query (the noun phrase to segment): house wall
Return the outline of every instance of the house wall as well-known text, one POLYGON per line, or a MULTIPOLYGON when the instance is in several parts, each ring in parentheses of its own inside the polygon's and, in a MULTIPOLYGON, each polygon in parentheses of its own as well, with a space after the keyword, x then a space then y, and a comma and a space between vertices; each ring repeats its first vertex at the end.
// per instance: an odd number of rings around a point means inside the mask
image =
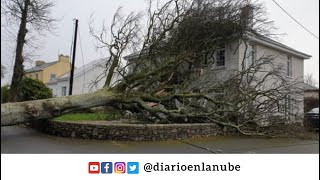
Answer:
POLYGON ((27 73, 26 72, 25 76, 30 78, 37 79, 43 82, 46 83, 50 81, 50 78, 51 74, 55 74, 56 76, 56 78, 61 76, 69 72, 70 72, 71 66, 70 62, 68 61, 70 60, 69 56, 59 55, 59 59, 58 62, 52 65, 47 67, 40 71, 27 73), (36 76, 37 73, 38 77, 38 79, 36 76))
POLYGON ((308 91, 304 91, 304 97, 307 98, 319 98, 319 90, 306 90, 308 91))
POLYGON ((61 97, 62 95, 62 87, 66 87, 66 95, 68 95, 69 91, 69 78, 68 80, 55 82, 53 84, 52 81, 49 85, 48 83, 47 85, 52 91, 54 97, 61 97))
POLYGON ((202 68, 202 71, 201 76, 195 78, 195 80, 191 81, 189 85, 190 90, 191 89, 197 88, 207 88, 208 85, 213 85, 212 83, 216 82, 219 83, 227 79, 233 75, 238 71, 239 61, 239 55, 238 42, 232 42, 234 43, 226 44, 225 47, 225 66, 216 67, 216 62, 213 64, 202 68), (212 84, 205 83, 209 81, 212 82, 210 83, 212 84), (204 87, 198 86, 200 85, 204 85, 204 87))
POLYGON ((43 81, 43 71, 36 71, 38 72, 27 73, 23 76, 34 79, 39 79, 37 80, 43 81))
MULTIPOLYGON (((100 89, 102 89, 106 79, 105 75, 104 68, 103 66, 96 66, 94 67, 84 72, 85 73, 82 72, 78 75, 74 77, 73 84, 72 93, 73 95, 89 93, 94 92, 100 89), (101 80, 96 83, 97 84, 92 83, 98 79, 100 79, 101 80)), ((47 86, 53 90, 53 94, 58 97, 62 96, 62 87, 66 87, 67 92, 67 96, 69 92, 69 78, 64 78, 62 81, 60 80, 55 83, 48 83, 47 86)), ((113 85, 120 79, 120 75, 114 75, 113 79, 112 77, 111 85, 113 85)))
MULTIPOLYGON (((254 42, 248 42, 248 44, 251 43, 255 45, 256 49, 256 59, 260 59, 262 57, 267 57, 265 56, 271 55, 275 58, 271 61, 277 65, 283 66, 283 77, 287 79, 289 81, 296 81, 302 84, 303 82, 303 78, 304 60, 301 58, 279 51, 275 49, 264 46, 254 42), (287 61, 287 59, 288 55, 292 57, 292 77, 288 77, 286 73, 287 61)), ((304 107, 303 96, 303 91, 301 91, 301 94, 299 94, 292 98, 297 101, 297 105, 296 109, 294 109, 293 113, 295 117, 303 115, 304 111, 303 112, 304 107)), ((239 48, 239 70, 241 70, 241 66, 244 55, 245 49, 245 45, 246 44, 242 43, 239 48)), ((266 82, 265 84, 265 88, 270 88, 275 82, 276 84, 276 79, 269 78, 266 82)), ((258 73, 257 76, 261 76, 261 78, 264 73, 270 72, 271 68, 270 66, 264 66, 263 69, 264 72, 258 73)))
POLYGON ((97 66, 90 70, 80 74, 79 76, 75 77, 73 87, 73 94, 81 94, 86 93, 93 92, 99 89, 102 89, 106 79, 105 77, 104 68, 97 66), (93 83, 99 78, 100 74, 102 78, 97 83, 93 83))
POLYGON ((59 62, 53 65, 48 67, 43 70, 43 79, 42 79, 44 83, 46 83, 50 81, 50 76, 51 74, 55 74, 56 76, 56 78, 61 76, 69 72, 70 72, 71 66, 69 62, 70 61, 65 60, 59 61, 59 62))
MULTIPOLYGON (((94 92, 100 89, 102 89, 105 83, 106 79, 106 74, 105 69, 102 65, 100 66, 96 66, 91 69, 90 69, 84 73, 81 73, 79 76, 75 77, 73 87, 73 94, 81 94, 94 92)), ((121 79, 119 78, 121 77, 116 74, 115 73, 111 81, 111 86, 114 86, 117 80, 121 79)))
MULTIPOLYGON (((236 72, 242 71, 246 68, 245 63, 246 58, 249 54, 245 51, 250 49, 249 45, 254 44, 256 56, 255 54, 256 60, 271 54, 274 58, 272 62, 278 65, 283 66, 283 77, 290 81, 295 81, 303 83, 303 79, 304 59, 298 57, 294 55, 291 55, 292 59, 292 77, 287 77, 286 73, 287 59, 288 54, 283 52, 260 44, 255 41, 247 41, 248 48, 245 43, 241 41, 226 45, 225 63, 225 67, 215 67, 215 63, 212 67, 201 67, 201 76, 194 78, 194 80, 189 83, 189 89, 196 89, 207 88, 198 86, 204 84, 205 84, 206 80, 210 80, 210 82, 215 82, 215 80, 219 80, 216 82, 221 82, 231 76, 236 72)), ((298 101, 297 106, 293 113, 295 117, 303 115, 304 104, 303 99, 303 93, 301 90, 301 94, 291 97, 298 101)), ((264 89, 267 89, 271 87, 276 83, 276 78, 270 77, 264 84, 264 89)), ((272 69, 269 65, 262 67, 263 72, 257 73, 257 77, 262 77, 272 69)), ((263 98, 260 100, 264 100, 263 98)))

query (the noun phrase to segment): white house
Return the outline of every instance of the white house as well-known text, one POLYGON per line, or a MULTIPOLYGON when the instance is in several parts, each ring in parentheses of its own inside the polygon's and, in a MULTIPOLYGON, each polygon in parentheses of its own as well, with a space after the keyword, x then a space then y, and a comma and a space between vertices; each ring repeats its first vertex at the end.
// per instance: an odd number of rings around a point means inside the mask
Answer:
MULTIPOLYGON (((200 76, 204 74, 208 74, 219 71, 219 75, 218 79, 227 79, 228 76, 232 76, 233 72, 240 72, 249 67, 259 59, 268 55, 273 56, 273 62, 284 67, 283 77, 289 81, 293 81, 294 80, 303 83, 304 71, 304 60, 310 58, 310 55, 303 53, 262 35, 250 34, 245 39, 226 44, 214 52, 213 58, 206 60, 206 64, 199 68, 194 69, 189 75, 195 74, 195 76, 200 76)), ((291 107, 290 98, 298 101, 297 107, 289 114, 296 116, 302 116, 304 107, 303 96, 303 91, 295 97, 289 97, 285 101, 286 106, 291 107)), ((128 68, 130 73, 135 65, 135 59, 139 56, 139 52, 131 55, 124 57, 132 65, 128 68)), ((199 88, 199 82, 202 78, 198 78, 195 82, 189 85, 199 88)), ((271 87, 274 82, 272 79, 266 84, 265 88, 271 87)), ((272 69, 265 68, 263 73, 266 73, 272 69)), ((216 76, 211 78, 217 78, 216 76)))
MULTIPOLYGON (((82 94, 94 92, 100 89, 102 89, 104 84, 106 80, 107 72, 109 72, 105 70, 106 61, 107 63, 107 58, 103 58, 101 59, 95 60, 81 67, 74 70, 74 77, 73 82, 72 95, 82 94)), ((70 72, 60 77, 55 79, 54 79, 46 83, 48 87, 52 89, 53 95, 56 97, 65 96, 69 94, 69 90, 70 72)), ((115 73, 111 81, 111 85, 115 85, 121 78, 121 76, 115 73)))
MULTIPOLYGON (((291 116, 291 120, 302 120, 303 115, 304 111, 304 94, 302 89, 304 78, 304 60, 309 59, 311 56, 307 54, 303 53, 285 45, 276 41, 261 35, 248 35, 246 41, 248 46, 247 53, 247 57, 246 57, 245 49, 246 47, 244 43, 241 44, 238 51, 239 53, 236 62, 240 71, 243 65, 247 66, 253 63, 257 60, 263 57, 270 55, 274 58, 272 61, 274 64, 281 65, 284 70, 282 77, 288 81, 295 81, 301 86, 295 88, 302 93, 295 94, 294 97, 292 95, 288 95, 284 101, 279 103, 283 105, 283 108, 278 109, 282 112, 284 107, 287 114, 291 116), (293 99, 295 102, 293 106, 293 99)), ((266 83, 265 89, 270 88, 276 80, 271 80, 266 83)), ((232 66, 232 60, 226 58, 226 66, 232 66)), ((264 73, 268 73, 271 69, 267 67, 264 67, 264 73)))

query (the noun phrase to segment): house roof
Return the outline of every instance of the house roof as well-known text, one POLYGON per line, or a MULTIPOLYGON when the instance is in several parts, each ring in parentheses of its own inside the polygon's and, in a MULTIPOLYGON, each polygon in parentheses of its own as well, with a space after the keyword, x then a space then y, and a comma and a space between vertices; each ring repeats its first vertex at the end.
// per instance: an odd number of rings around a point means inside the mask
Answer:
MULTIPOLYGON (((126 60, 129 60, 137 58, 140 56, 141 51, 136 51, 138 52, 135 52, 129 55, 122 57, 126 60)), ((148 48, 147 49, 146 47, 145 52, 147 52, 148 48)))
POLYGON ((295 56, 299 57, 303 59, 308 59, 312 57, 312 56, 301 52, 294 49, 281 43, 274 40, 265 36, 258 34, 251 35, 253 34, 247 36, 249 39, 255 42, 266 46, 269 47, 276 49, 280 51, 288 53, 295 56))
POLYGON ((53 62, 45 63, 39 66, 36 66, 26 70, 25 69, 25 73, 35 72, 44 70, 46 68, 59 62, 60 61, 55 61, 53 62))
MULTIPOLYGON (((248 40, 249 38, 250 40, 263 45, 269 47, 276 49, 280 51, 288 53, 295 56, 299 57, 303 59, 308 59, 312 57, 312 56, 301 52, 294 49, 281 43, 274 40, 265 36, 258 34, 249 33, 247 36, 248 40)), ((140 55, 140 51, 136 52, 124 57, 125 60, 128 60, 136 58, 140 55)))
POLYGON ((304 91, 316 91, 320 89, 316 87, 305 83, 303 83, 303 87, 304 91))
MULTIPOLYGON (((76 68, 74 71, 74 77, 77 77, 94 68, 94 67, 101 66, 105 66, 106 62, 107 62, 107 58, 102 58, 100 59, 99 59, 92 61, 89 63, 83 66, 84 67, 76 68)), ((63 81, 68 80, 70 76, 70 72, 67 73, 63 75, 58 78, 55 79, 55 81, 63 81)), ((47 82, 50 83, 54 83, 54 81, 50 81, 52 82, 47 82)))

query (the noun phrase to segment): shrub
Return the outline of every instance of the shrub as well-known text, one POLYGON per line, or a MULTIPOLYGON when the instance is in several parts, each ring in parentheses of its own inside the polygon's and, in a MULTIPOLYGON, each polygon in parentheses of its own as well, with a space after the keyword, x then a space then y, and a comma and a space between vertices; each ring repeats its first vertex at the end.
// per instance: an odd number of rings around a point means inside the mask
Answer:
POLYGON ((6 86, 2 86, 1 89, 1 103, 5 103, 8 102, 9 90, 9 85, 4 85, 6 86))
POLYGON ((52 98, 53 96, 51 89, 47 87, 44 83, 38 80, 33 79, 24 77, 21 82, 18 89, 18 93, 19 101, 25 101, 41 99, 52 98))

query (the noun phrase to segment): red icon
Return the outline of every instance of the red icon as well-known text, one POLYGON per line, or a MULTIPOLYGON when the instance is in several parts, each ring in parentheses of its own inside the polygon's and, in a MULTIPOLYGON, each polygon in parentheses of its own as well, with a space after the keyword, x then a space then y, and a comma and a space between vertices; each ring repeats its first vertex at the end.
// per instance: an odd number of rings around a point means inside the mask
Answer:
POLYGON ((100 163, 98 162, 89 162, 88 166, 88 170, 89 174, 99 174, 100 172, 100 163))

